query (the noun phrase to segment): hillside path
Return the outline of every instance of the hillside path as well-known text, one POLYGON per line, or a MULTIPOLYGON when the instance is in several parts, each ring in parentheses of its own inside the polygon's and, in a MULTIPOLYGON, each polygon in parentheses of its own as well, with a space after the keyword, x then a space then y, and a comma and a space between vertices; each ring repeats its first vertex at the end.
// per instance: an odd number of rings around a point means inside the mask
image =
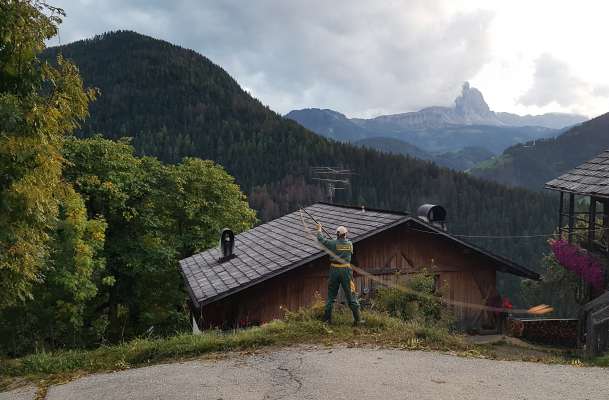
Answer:
MULTIPOLYGON (((294 347, 254 354, 229 356, 218 360, 199 360, 154 366, 111 373, 91 375, 66 384, 50 387, 47 400, 190 399, 222 400, 277 399, 358 399, 415 400, 492 399, 501 400, 570 399, 609 400, 609 369, 575 367, 571 366, 466 358, 431 352, 380 349, 294 347)), ((29 397, 18 397, 16 393, 0 393, 0 400, 25 399, 29 397)))

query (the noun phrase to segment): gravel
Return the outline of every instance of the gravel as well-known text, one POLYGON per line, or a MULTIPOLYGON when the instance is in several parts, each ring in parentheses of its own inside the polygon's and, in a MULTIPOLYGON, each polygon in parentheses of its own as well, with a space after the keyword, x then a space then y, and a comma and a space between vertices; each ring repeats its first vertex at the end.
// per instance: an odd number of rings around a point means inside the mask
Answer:
POLYGON ((34 399, 37 389, 34 387, 29 386, 29 387, 20 388, 15 390, 0 393, 0 400, 27 400, 34 399))

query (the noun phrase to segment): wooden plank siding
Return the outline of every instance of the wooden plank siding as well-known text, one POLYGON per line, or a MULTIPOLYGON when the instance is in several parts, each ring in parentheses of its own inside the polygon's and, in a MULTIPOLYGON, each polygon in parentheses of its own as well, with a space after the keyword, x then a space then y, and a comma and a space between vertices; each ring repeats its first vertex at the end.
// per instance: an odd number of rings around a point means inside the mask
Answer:
MULTIPOLYGON (((408 279, 408 275, 425 269, 438 277, 443 292, 450 300, 474 304, 484 304, 487 297, 496 287, 496 265, 489 265, 489 260, 442 236, 410 229, 404 224, 387 230, 355 244, 354 264, 384 280, 393 282, 408 279)), ((326 299, 329 262, 327 256, 235 293, 230 296, 202 307, 198 312, 199 328, 219 327, 228 328, 240 325, 256 324, 283 317, 286 309, 294 310, 312 305, 316 292, 326 299)), ((464 328, 479 327, 486 318, 483 312, 463 306, 454 306, 454 313, 464 328)), ((361 298, 374 291, 375 284, 368 277, 356 276, 355 283, 361 298)))

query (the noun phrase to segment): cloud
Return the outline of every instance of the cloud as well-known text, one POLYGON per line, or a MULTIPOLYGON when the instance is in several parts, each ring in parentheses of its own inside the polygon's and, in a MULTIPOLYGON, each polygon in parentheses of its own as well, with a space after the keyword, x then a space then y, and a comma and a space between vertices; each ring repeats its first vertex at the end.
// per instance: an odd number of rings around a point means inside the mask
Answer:
POLYGON ((522 104, 528 106, 538 106, 542 107, 554 103, 578 112, 580 105, 593 103, 595 97, 609 97, 609 87, 605 86, 594 86, 575 75, 567 63, 554 57, 550 54, 543 54, 535 61, 535 71, 532 86, 517 100, 522 104))
POLYGON ((108 0, 101 2, 86 0, 63 0, 68 15, 61 31, 63 43, 109 30, 131 29, 196 50, 224 68, 254 95, 277 111, 284 113, 294 108, 313 107, 328 107, 356 116, 412 110, 431 105, 450 104, 459 91, 462 83, 472 78, 491 57, 489 29, 493 14, 487 11, 454 12, 450 0, 424 0, 367 2, 350 0, 325 1, 321 0, 295 1, 180 0, 176 1, 108 0))
POLYGON ((609 98, 609 85, 600 85, 602 86, 597 86, 592 90, 592 94, 595 96, 600 97, 604 97, 609 98))

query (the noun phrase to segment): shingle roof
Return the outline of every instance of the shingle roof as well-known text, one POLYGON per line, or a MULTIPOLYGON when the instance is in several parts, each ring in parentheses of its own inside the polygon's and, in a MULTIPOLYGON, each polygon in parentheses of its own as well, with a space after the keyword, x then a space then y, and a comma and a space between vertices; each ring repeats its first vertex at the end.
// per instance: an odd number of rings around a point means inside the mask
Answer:
POLYGON ((565 191, 585 195, 609 198, 609 149, 601 154, 570 171, 546 183, 546 189, 565 191))
MULTIPOLYGON (((235 236, 235 251, 236 257, 222 263, 218 262, 222 251, 218 248, 213 248, 180 261, 181 270, 193 299, 200 303, 208 303, 234 289, 249 286, 325 255, 308 237, 304 235, 300 212, 296 211, 235 236)), ((367 210, 362 213, 361 209, 342 207, 319 203, 306 208, 306 211, 326 227, 335 227, 341 225, 349 226, 351 240, 355 242, 403 221, 408 216, 402 213, 382 212, 367 210)), ((305 222, 312 228, 312 221, 305 216, 305 222)))
MULTIPOLYGON (((213 248, 180 261, 180 268, 192 300, 201 306, 220 299, 235 292, 310 262, 326 255, 304 234, 300 212, 296 211, 235 236, 235 257, 227 261, 220 263, 221 252, 220 248, 213 248)), ((499 257, 453 237, 449 234, 404 213, 367 209, 363 212, 359 208, 318 203, 305 208, 307 212, 326 227, 348 226, 351 240, 357 242, 390 228, 409 221, 413 222, 421 229, 430 230, 488 257, 501 265, 501 269, 522 276, 537 279, 538 275, 506 259, 499 257)), ((313 222, 304 214, 305 222, 311 230, 313 222)))

